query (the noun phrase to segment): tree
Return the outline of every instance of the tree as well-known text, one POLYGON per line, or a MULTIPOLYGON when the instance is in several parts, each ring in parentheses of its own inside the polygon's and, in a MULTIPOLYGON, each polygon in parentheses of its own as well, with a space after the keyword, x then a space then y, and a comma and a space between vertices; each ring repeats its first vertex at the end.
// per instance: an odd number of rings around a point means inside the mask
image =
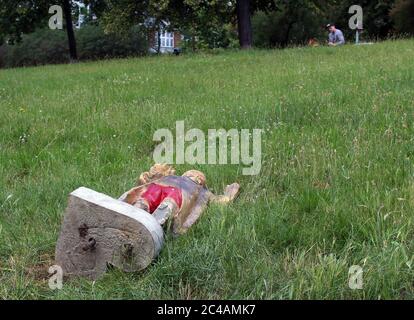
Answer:
POLYGON ((399 33, 406 34, 414 35, 414 0, 398 0, 390 13, 390 15, 394 23, 395 30, 399 33))
POLYGON ((242 49, 248 49, 252 47, 253 39, 251 16, 254 12, 259 11, 267 12, 276 10, 276 2, 273 0, 237 0, 236 5, 236 10, 238 29, 239 42, 242 49))
POLYGON ((92 8, 99 7, 98 14, 101 15, 104 28, 107 33, 113 33, 121 35, 127 35, 130 29, 135 25, 144 24, 149 29, 157 34, 157 42, 158 40, 157 51, 160 52, 161 32, 169 26, 167 23, 167 16, 169 9, 170 0, 161 0, 157 1, 149 0, 140 1, 128 0, 105 0, 107 1, 92 0, 91 2, 92 8))
POLYGON ((191 46, 193 50, 200 47, 205 48, 214 48, 218 46, 228 46, 230 41, 229 36, 230 33, 229 28, 233 21, 234 15, 234 5, 230 2, 219 0, 208 0, 204 1, 194 0, 170 0, 168 14, 168 18, 172 25, 185 33, 191 39, 191 46))
POLYGON ((22 34, 29 33, 39 26, 44 22, 46 26, 47 20, 48 6, 47 1, 42 1, 28 0, 24 1, 6 0, 2 0, 0 3, 0 38, 1 42, 6 41, 11 44, 21 41, 22 34))
MULTIPOLYGON (((152 0, 139 1, 131 0, 103 0, 107 6, 99 6, 103 8, 102 15, 106 30, 112 32, 124 32, 130 28, 133 24, 142 23, 151 17, 156 21, 169 21, 169 28, 177 27, 189 31, 193 40, 201 35, 207 35, 214 38, 214 34, 220 34, 223 30, 225 25, 232 24, 237 22, 238 28, 238 33, 240 45, 243 49, 250 48, 252 44, 252 31, 250 17, 252 13, 257 10, 267 11, 276 9, 275 0, 240 0, 234 1, 212 0, 162 0, 158 1, 152 0), (223 26, 220 31, 219 29, 219 25, 223 26)), ((90 0, 98 4, 100 0, 90 0)))
POLYGON ((237 0, 236 9, 237 15, 238 31, 240 47, 243 49, 247 49, 251 48, 252 44, 252 28, 250 14, 250 0, 237 0))
POLYGON ((63 8, 63 12, 65 17, 67 34, 70 56, 71 60, 77 60, 76 44, 72 21, 72 6, 73 4, 71 0, 2 0, 0 3, 0 43, 6 41, 11 44, 20 41, 23 34, 31 33, 37 28, 44 26, 47 26, 49 17, 48 12, 49 7, 53 5, 60 4, 63 8))
POLYGON ((70 0, 62 0, 63 4, 63 12, 65 17, 66 23, 66 28, 68 40, 70 57, 71 61, 75 61, 78 59, 77 55, 76 42, 73 28, 72 15, 72 4, 70 0))
MULTIPOLYGON (((171 31, 178 28, 190 36, 193 44, 193 49, 195 49, 195 39, 204 37, 214 43, 214 36, 223 32, 224 26, 231 17, 233 13, 233 8, 227 2, 220 0, 207 0, 203 1, 195 0, 148 0, 144 1, 124 0, 106 0, 106 5, 100 13, 107 32, 124 33, 130 29, 133 25, 142 24, 159 35, 162 30, 171 31)), ((99 0, 94 0, 96 5, 99 0)), ((160 36, 157 41, 160 42, 160 36)))

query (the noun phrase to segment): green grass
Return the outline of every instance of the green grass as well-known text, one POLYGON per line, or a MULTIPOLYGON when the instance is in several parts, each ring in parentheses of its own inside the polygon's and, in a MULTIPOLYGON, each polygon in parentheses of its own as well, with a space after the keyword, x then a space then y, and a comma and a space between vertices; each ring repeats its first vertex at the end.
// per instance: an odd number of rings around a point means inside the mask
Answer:
MULTIPOLYGON (((379 43, 371 46, 332 48, 302 48, 270 51, 224 52, 220 54, 119 60, 0 71, 0 297, 15 299, 102 299, 203 298, 314 299, 414 299, 414 293, 414 174, 414 40, 379 43), (55 246, 68 194, 79 186, 86 186, 115 197, 132 187, 137 176, 152 165, 153 133, 160 128, 174 129, 176 120, 185 120, 186 128, 264 129, 261 175, 250 177, 241 175, 242 165, 196 165, 207 174, 209 188, 220 193, 225 185, 237 181, 242 185, 242 192, 236 202, 228 207, 211 206, 189 233, 177 239, 169 238, 159 258, 144 272, 129 275, 113 269, 95 283, 80 278, 65 283, 62 291, 52 291, 47 287, 48 267, 53 264, 55 246), (364 290, 351 290, 348 286, 348 268, 353 265, 362 265, 364 273, 364 290)), ((179 165, 176 170, 181 173, 193 166, 179 165)))

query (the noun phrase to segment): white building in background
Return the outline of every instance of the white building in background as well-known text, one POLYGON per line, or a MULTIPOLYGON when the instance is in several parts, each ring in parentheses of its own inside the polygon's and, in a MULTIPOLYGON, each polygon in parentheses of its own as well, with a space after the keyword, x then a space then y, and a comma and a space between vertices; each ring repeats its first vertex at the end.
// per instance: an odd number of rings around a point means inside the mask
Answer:
MULTIPOLYGON (((85 22, 87 16, 90 15, 90 5, 87 5, 87 6, 82 2, 84 1, 73 1, 73 2, 78 8, 78 19, 76 23, 75 22, 75 27, 76 29, 80 29, 85 22), (86 16, 84 13, 86 8, 86 16)), ((97 17, 93 17, 94 19, 97 17)))
POLYGON ((154 53, 158 52, 163 53, 172 53, 179 49, 184 36, 177 30, 168 30, 169 22, 163 20, 157 28, 154 19, 149 18, 144 24, 148 31, 149 52, 154 53), (160 31, 156 31, 158 28, 160 31))

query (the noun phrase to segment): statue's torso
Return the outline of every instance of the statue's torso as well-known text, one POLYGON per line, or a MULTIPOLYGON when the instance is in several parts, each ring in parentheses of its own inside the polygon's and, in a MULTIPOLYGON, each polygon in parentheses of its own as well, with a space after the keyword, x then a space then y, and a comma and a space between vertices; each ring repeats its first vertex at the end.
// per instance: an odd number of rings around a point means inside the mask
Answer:
POLYGON ((154 183, 162 185, 167 186, 175 187, 181 190, 182 196, 182 202, 179 214, 185 218, 194 207, 196 203, 201 192, 205 192, 206 188, 196 183, 187 177, 177 176, 167 176, 153 182, 154 183))

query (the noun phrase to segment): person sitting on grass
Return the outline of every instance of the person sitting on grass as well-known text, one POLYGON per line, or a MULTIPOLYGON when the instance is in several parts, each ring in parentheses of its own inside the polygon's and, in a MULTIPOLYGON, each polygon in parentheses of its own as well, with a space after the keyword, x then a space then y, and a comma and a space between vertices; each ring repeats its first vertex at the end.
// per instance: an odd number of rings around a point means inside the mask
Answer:
POLYGON ((337 27, 333 24, 328 24, 327 27, 328 31, 329 29, 329 34, 328 45, 331 46, 339 46, 345 44, 345 39, 342 31, 336 28, 337 27))

